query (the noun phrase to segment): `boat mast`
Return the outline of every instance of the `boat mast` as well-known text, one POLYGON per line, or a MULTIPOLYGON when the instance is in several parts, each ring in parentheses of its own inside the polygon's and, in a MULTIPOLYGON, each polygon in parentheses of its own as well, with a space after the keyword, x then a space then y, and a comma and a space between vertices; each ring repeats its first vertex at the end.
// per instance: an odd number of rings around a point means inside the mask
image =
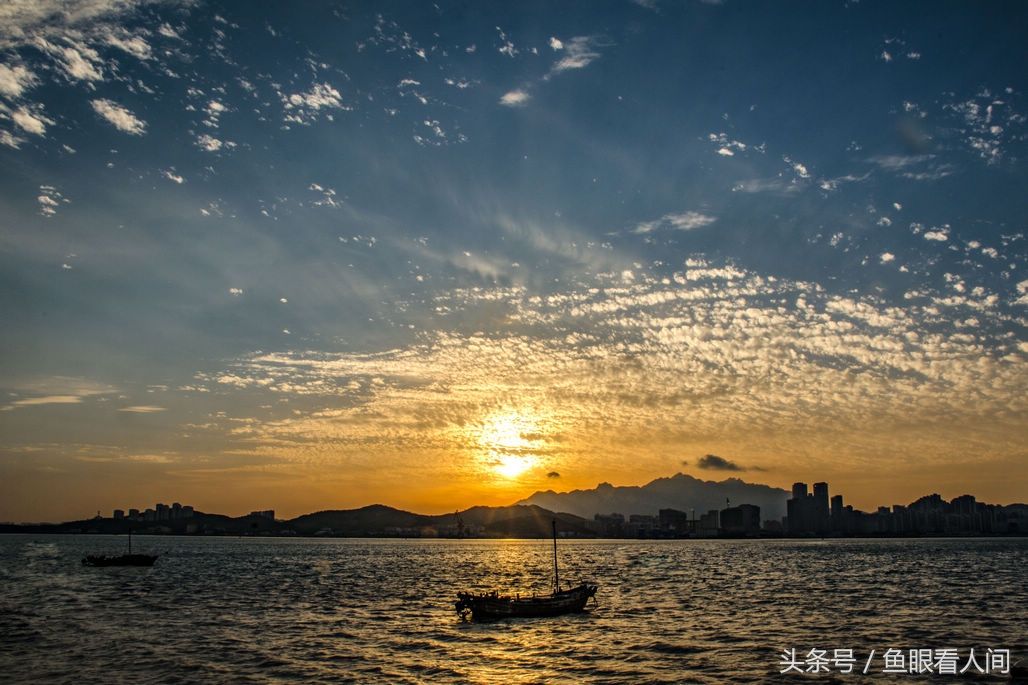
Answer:
POLYGON ((553 541, 554 569, 554 581, 555 593, 560 591, 558 564, 557 555, 557 541, 556 520, 552 519, 553 541))

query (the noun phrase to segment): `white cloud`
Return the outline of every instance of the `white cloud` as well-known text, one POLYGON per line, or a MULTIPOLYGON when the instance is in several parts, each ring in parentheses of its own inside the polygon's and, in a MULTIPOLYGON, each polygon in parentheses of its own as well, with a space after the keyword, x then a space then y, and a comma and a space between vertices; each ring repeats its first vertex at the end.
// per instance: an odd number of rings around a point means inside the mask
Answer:
POLYGON ((553 50, 558 51, 563 49, 564 45, 562 41, 555 37, 551 37, 549 40, 549 45, 553 50))
POLYGON ((207 134, 202 134, 196 137, 195 143, 199 148, 208 152, 216 152, 223 149, 230 149, 236 147, 235 143, 231 141, 223 141, 207 134))
POLYGON ((152 54, 150 46, 141 36, 122 33, 117 34, 112 32, 105 36, 105 42, 109 45, 125 52, 141 60, 147 60, 151 58, 152 54))
POLYGON ((587 36, 579 36, 570 39, 568 43, 562 45, 565 55, 552 66, 552 72, 559 72, 571 69, 582 69, 600 57, 600 53, 596 51, 594 38, 587 36))
POLYGON ((38 38, 35 42, 36 46, 54 58, 58 65, 67 77, 73 80, 91 82, 104 80, 102 62, 98 52, 84 43, 74 41, 68 38, 63 39, 69 44, 64 46, 56 45, 43 38, 38 38))
POLYGON ((9 410, 17 407, 32 406, 51 404, 74 404, 81 403, 82 397, 75 395, 53 395, 48 396, 29 398, 15 401, 3 408, 3 410, 9 410))
POLYGON ((499 102, 503 105, 513 107, 522 106, 527 103, 531 96, 528 92, 518 89, 505 93, 501 98, 499 102))
POLYGON ((40 113, 39 108, 35 111, 22 106, 11 115, 12 120, 19 128, 28 133, 41 136, 45 135, 46 125, 55 122, 40 113))
POLYGON ((734 156, 734 152, 727 147, 723 147, 718 149, 717 154, 724 156, 734 156))
POLYGON ((882 264, 891 262, 895 260, 895 255, 889 252, 885 252, 880 255, 880 261, 882 264))
POLYGON ((944 230, 932 230, 924 233, 923 237, 927 240, 938 241, 942 242, 948 240, 948 233, 944 230))
POLYGON ((54 216, 61 204, 66 204, 70 202, 53 186, 49 185, 41 185, 37 199, 40 214, 48 218, 54 216))
POLYGON ((881 155, 872 157, 867 160, 884 169, 893 171, 902 169, 934 159, 935 155, 929 154, 924 154, 920 155, 881 155))
POLYGON ((658 219, 639 223, 631 232, 637 234, 646 234, 663 227, 669 227, 677 230, 688 231, 708 225, 716 221, 716 217, 693 211, 666 214, 658 219))
POLYGON ((136 405, 134 406, 130 406, 118 409, 119 412, 138 413, 155 413, 165 411, 167 408, 151 405, 136 405))
POLYGON ((21 65, 10 66, 6 64, 0 63, 0 94, 12 98, 19 98, 25 91, 33 86, 37 81, 35 74, 25 66, 21 65))
POLYGON ((173 169, 168 170, 162 170, 161 175, 177 184, 181 184, 184 182, 184 178, 180 175, 175 174, 173 169))
POLYGON ((14 149, 19 149, 21 143, 25 142, 25 140, 14 135, 8 131, 4 130, 0 132, 0 143, 14 149))
POLYGON ((282 95, 283 107, 288 113, 285 121, 302 124, 308 124, 317 119, 322 110, 345 109, 340 92, 328 83, 315 84, 306 92, 282 95))
POLYGON ((234 296, 239 296, 243 294, 244 293, 243 289, 234 287, 230 287, 232 288, 229 288, 229 293, 234 296))
POLYGON ((142 135, 146 129, 146 122, 138 118, 126 108, 107 99, 91 100, 91 105, 95 112, 101 116, 120 131, 133 135, 142 135))

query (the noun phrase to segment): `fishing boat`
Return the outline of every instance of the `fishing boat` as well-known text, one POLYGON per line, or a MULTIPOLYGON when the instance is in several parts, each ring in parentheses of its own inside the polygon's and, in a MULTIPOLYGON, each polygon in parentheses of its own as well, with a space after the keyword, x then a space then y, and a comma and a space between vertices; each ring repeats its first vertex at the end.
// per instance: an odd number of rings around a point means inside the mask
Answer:
POLYGON ((543 617, 582 612, 590 598, 594 598, 598 588, 596 584, 584 582, 575 587, 562 589, 560 585, 557 557, 556 530, 556 520, 553 525, 554 575, 554 585, 552 594, 539 596, 523 597, 519 595, 502 595, 495 591, 487 593, 458 592, 455 608, 462 620, 483 620, 514 617, 543 617))
POLYGON ((129 550, 127 554, 117 555, 88 555, 82 559, 82 564, 86 566, 100 567, 121 566, 150 567, 154 564, 159 555, 135 554, 132 553, 131 530, 128 536, 128 544, 129 550))

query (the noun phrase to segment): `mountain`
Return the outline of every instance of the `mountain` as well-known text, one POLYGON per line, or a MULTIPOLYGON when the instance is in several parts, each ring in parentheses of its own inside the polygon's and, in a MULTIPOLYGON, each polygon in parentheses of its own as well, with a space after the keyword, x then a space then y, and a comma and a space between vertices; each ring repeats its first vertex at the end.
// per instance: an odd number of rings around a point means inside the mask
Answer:
POLYGON ((538 506, 552 511, 565 512, 589 519, 598 513, 645 514, 656 515, 659 509, 671 508, 683 511, 695 510, 697 516, 710 510, 726 508, 726 498, 733 505, 746 503, 760 506, 762 519, 781 519, 786 513, 787 491, 760 484, 747 483, 737 478, 729 478, 719 482, 702 480, 680 473, 670 477, 657 479, 643 486, 614 486, 604 482, 593 489, 558 493, 551 490, 537 492, 516 504, 538 506))

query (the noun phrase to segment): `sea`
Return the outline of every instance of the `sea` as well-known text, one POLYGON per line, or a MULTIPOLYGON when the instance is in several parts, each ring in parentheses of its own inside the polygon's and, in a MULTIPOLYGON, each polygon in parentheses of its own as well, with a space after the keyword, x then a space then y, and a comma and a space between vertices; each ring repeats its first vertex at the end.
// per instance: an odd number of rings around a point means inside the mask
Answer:
POLYGON ((125 552, 125 536, 0 535, 0 683, 563 683, 934 682, 939 669, 953 665, 965 672, 943 678, 948 682, 1010 682, 1002 672, 1005 649, 1008 667, 1028 657, 1028 539, 750 540, 560 540, 558 551, 562 585, 592 580, 600 589, 585 613, 549 618, 462 623, 453 606, 458 590, 502 590, 526 594, 550 592, 553 572, 552 543, 546 540, 343 539, 133 536, 133 551, 161 554, 153 568, 91 568, 79 563, 84 554, 125 552))

